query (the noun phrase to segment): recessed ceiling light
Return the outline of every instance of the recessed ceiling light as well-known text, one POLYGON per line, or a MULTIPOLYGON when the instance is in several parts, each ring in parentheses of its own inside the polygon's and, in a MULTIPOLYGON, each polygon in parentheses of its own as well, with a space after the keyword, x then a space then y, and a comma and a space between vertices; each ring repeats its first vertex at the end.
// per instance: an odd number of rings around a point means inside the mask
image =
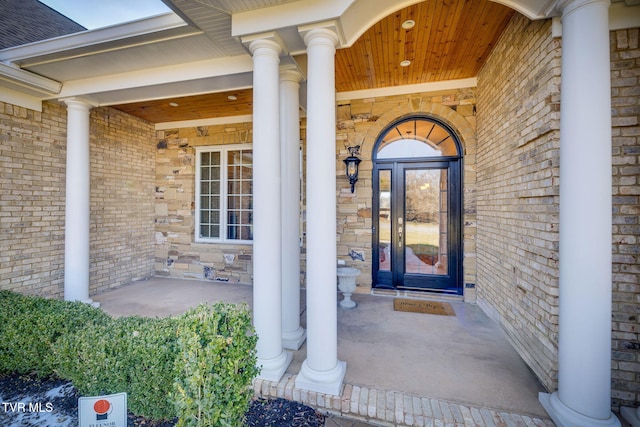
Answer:
POLYGON ((226 98, 228 98, 228 100, 234 101, 238 99, 236 95, 230 95, 226 98))
POLYGON ((169 102, 169 105, 173 107, 178 107, 179 105, 178 103, 174 102, 169 102))
POLYGON ((404 21, 401 26, 402 26, 403 29, 407 30, 413 28, 415 25, 415 21, 409 19, 409 20, 404 21))
POLYGON ((405 67, 409 66, 411 63, 411 61, 407 60, 403 60, 402 62, 401 60, 400 66, 405 67))

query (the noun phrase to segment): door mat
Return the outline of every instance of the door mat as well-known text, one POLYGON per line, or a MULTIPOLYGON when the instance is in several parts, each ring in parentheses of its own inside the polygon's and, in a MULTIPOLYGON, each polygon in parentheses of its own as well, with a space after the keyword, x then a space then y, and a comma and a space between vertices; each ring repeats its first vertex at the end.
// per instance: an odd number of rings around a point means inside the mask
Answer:
POLYGON ((396 298, 394 301, 394 311, 411 312, 418 313, 453 316, 455 312, 449 303, 423 300, 396 298))

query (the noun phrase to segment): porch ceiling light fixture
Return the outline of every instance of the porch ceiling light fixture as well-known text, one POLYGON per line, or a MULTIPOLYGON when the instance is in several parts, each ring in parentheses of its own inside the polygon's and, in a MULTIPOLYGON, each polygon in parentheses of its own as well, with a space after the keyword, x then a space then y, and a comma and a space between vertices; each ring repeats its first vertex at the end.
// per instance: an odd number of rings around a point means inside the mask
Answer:
POLYGON ((415 25, 416 24, 414 20, 408 19, 409 20, 405 20, 401 25, 403 29, 407 30, 412 29, 415 25))
POLYGON ((346 147, 350 154, 347 158, 343 160, 346 166, 346 175, 349 180, 351 187, 351 193, 354 193, 355 182, 356 183, 358 179, 358 175, 359 163, 362 161, 356 156, 360 151, 360 145, 355 146, 346 147))

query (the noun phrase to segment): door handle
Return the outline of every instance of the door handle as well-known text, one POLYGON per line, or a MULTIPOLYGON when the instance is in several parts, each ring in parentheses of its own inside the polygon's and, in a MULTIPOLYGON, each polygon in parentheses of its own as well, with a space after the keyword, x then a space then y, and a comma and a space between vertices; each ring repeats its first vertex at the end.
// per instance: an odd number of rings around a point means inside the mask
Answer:
POLYGON ((403 228, 400 224, 400 226, 398 226, 398 247, 401 248, 402 246, 402 238, 403 228))

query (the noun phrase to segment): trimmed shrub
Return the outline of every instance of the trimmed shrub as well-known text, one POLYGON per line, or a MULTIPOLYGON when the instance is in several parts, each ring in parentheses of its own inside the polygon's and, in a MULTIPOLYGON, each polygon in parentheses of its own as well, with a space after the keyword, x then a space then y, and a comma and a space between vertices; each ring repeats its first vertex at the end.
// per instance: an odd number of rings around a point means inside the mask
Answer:
POLYGON ((241 426, 252 396, 251 382, 260 370, 256 366, 256 338, 247 307, 230 304, 201 305, 182 316, 171 318, 144 318, 135 316, 114 319, 95 307, 79 302, 68 302, 21 295, 10 291, 0 291, 0 373, 33 373, 46 377, 54 374, 73 383, 82 395, 98 395, 126 392, 128 396, 128 409, 135 414, 155 419, 174 419, 178 414, 180 426, 241 426))
POLYGON ((179 318, 161 318, 123 317, 92 328, 87 328, 62 338, 54 348, 60 361, 56 372, 59 376, 70 380, 82 395, 99 395, 123 392, 128 393, 128 409, 135 414, 157 419, 175 418, 175 408, 166 393, 171 389, 175 376, 175 362, 177 354, 177 344, 176 331, 179 318))
POLYGON ((0 295, 0 351, 0 373, 16 372, 21 374, 34 373, 42 377, 50 376, 54 371, 57 361, 52 349, 57 340, 80 329, 108 323, 111 318, 100 310, 84 303, 47 299, 39 297, 22 295, 14 292, 1 290, 0 295))
POLYGON ((212 306, 202 305, 186 313, 181 320, 178 332, 178 343, 179 353, 176 361, 177 375, 172 396, 179 416, 178 426, 187 427, 222 426, 229 427, 242 426, 252 395, 251 382, 258 373, 256 354, 257 337, 254 332, 247 307, 228 304, 217 303, 212 306))

